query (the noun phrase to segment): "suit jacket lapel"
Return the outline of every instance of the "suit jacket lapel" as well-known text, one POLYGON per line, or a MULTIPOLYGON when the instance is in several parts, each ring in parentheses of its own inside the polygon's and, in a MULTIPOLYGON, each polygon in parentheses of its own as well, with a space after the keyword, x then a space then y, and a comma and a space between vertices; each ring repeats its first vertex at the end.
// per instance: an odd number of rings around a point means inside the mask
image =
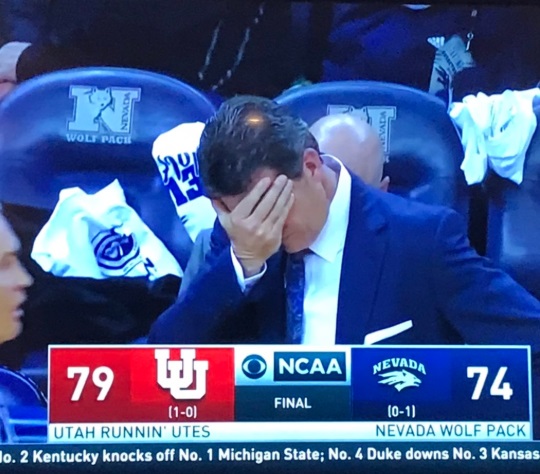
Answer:
POLYGON ((386 228, 387 222, 376 196, 359 179, 352 176, 351 198, 349 220, 343 256, 338 303, 336 339, 336 344, 363 344, 368 322, 372 315, 379 287, 379 283, 387 247, 387 235, 386 228))

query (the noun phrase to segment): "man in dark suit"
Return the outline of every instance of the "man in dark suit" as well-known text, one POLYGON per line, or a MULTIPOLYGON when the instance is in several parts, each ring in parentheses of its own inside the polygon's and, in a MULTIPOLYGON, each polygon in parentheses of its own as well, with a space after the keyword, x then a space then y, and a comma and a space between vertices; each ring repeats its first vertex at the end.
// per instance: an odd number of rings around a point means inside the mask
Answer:
POLYGON ((188 291, 154 323, 149 339, 150 343, 242 343, 373 344, 379 342, 395 344, 530 344, 534 355, 540 354, 540 303, 502 271, 475 253, 468 244, 465 221, 452 210, 420 204, 368 188, 335 159, 320 155, 317 144, 302 121, 289 116, 281 107, 266 99, 239 97, 227 101, 206 125, 198 153, 203 184, 218 213, 209 255, 188 291), (300 283, 298 260, 304 263, 304 287, 300 283))
MULTIPOLYGON (((310 127, 310 131, 316 139, 320 149, 327 154, 338 157, 348 170, 356 174, 364 183, 387 192, 390 181, 389 177, 383 175, 383 167, 386 159, 382 143, 379 136, 374 128, 358 115, 347 113, 336 114, 323 116, 310 127)), ((183 275, 179 294, 186 292, 201 267, 210 248, 212 229, 202 229, 196 237, 191 254, 183 275)))

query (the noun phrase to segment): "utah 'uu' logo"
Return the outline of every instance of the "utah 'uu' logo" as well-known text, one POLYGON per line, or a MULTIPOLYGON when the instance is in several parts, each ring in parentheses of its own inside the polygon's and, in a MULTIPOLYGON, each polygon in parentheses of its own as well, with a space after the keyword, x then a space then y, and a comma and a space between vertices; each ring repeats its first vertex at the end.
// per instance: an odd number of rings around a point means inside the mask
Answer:
POLYGON ((383 361, 373 366, 373 374, 382 378, 378 383, 394 387, 400 393, 404 388, 414 387, 419 387, 422 382, 419 374, 426 375, 425 365, 412 359, 400 358, 391 358, 383 361), (417 373, 416 376, 411 370, 417 373))
POLYGON ((70 99, 74 100, 74 109, 73 116, 68 122, 67 126, 68 132, 66 137, 69 142, 127 144, 131 143, 131 137, 133 122, 133 115, 135 103, 140 101, 141 89, 137 88, 117 87, 108 87, 101 89, 94 86, 71 85, 69 92, 70 99))
POLYGON ((170 349, 155 349, 155 358, 157 361, 157 383, 161 388, 169 390, 172 397, 178 400, 200 400, 206 395, 206 376, 209 366, 209 361, 195 360, 196 353, 195 349, 180 349, 180 360, 170 360, 170 349))

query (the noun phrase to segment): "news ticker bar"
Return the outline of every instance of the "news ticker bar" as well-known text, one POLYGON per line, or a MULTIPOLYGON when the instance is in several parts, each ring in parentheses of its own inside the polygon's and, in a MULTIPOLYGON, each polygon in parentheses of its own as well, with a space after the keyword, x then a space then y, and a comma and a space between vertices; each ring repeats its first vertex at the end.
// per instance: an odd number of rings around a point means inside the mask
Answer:
POLYGON ((183 446, 167 444, 65 445, 4 445, 0 450, 0 471, 13 473, 24 472, 62 472, 73 474, 82 471, 118 473, 120 468, 125 467, 127 472, 148 472, 157 468, 160 473, 176 472, 250 472, 289 472, 300 473, 327 472, 336 473, 365 468, 371 473, 395 471, 420 473, 447 472, 508 472, 509 468, 524 472, 537 472, 540 459, 540 443, 527 442, 513 443, 453 443, 449 442, 433 443, 385 443, 335 442, 273 443, 236 443, 206 444, 183 446))
POLYGON ((306 422, 286 423, 282 422, 242 423, 224 423, 199 424, 185 423, 171 423, 165 424, 149 423, 101 424, 50 424, 48 428, 48 443, 107 443, 130 442, 173 442, 188 443, 213 442, 247 442, 352 441, 394 441, 399 440, 442 441, 473 441, 532 440, 532 429, 530 423, 492 422, 466 422, 462 423, 448 422, 424 422, 402 423, 378 422, 332 422, 324 423, 306 422))
POLYGON ((334 421, 365 422, 497 422, 531 423, 530 348, 518 346, 338 346, 325 347, 241 345, 232 347, 222 346, 51 346, 49 356, 49 422, 53 424, 106 423, 274 422, 334 421))

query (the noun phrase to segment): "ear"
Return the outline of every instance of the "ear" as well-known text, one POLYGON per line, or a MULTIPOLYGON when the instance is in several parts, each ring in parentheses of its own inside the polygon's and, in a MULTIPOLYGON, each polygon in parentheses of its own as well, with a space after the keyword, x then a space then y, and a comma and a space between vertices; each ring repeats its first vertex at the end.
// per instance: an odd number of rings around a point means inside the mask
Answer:
POLYGON ((306 148, 304 151, 303 158, 304 168, 307 168, 308 172, 313 175, 321 168, 323 163, 319 154, 315 149, 311 148, 306 148))
POLYGON ((387 192, 390 182, 390 178, 387 176, 383 178, 379 184, 379 189, 384 192, 387 192))

